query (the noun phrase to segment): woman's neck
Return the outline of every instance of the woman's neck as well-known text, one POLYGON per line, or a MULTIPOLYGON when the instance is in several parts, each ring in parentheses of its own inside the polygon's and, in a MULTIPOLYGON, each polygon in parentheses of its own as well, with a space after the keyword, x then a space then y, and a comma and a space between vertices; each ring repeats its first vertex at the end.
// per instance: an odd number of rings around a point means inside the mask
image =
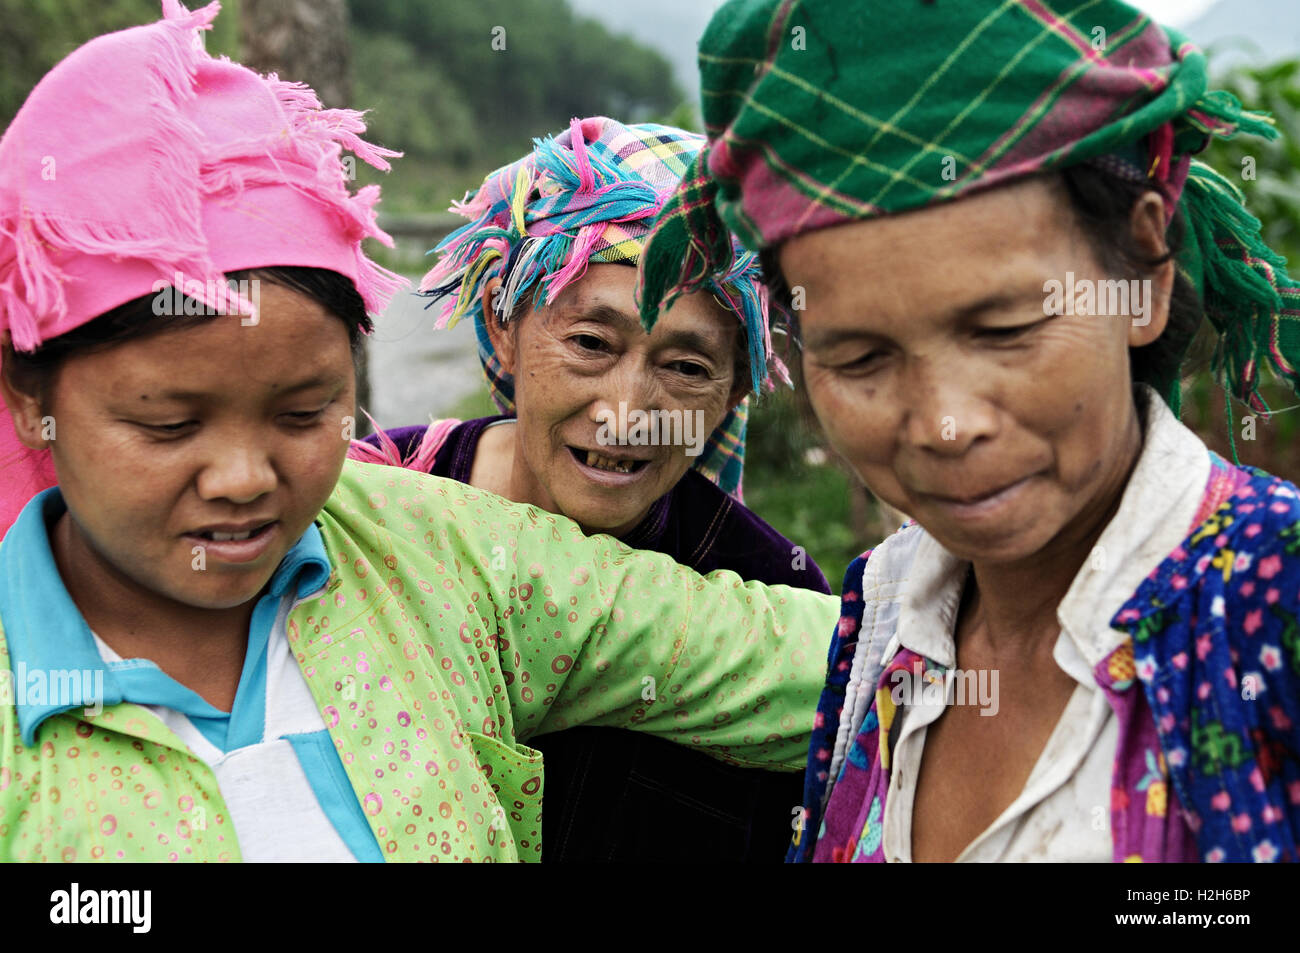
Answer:
POLYGON ((522 464, 522 455, 516 455, 517 427, 512 421, 486 427, 480 434, 474 453, 468 482, 472 485, 516 502, 542 506, 542 502, 536 498, 535 481, 530 482, 517 472, 517 466, 522 464))
POLYGON ((117 570, 91 549, 66 510, 50 530, 51 549, 64 586, 91 630, 123 659, 144 658, 224 712, 230 710, 242 671, 255 599, 229 609, 208 609, 186 605, 151 592, 117 570))
POLYGON ((1037 652, 1050 651, 1060 631, 1057 610, 1104 531, 1117 514, 1127 486, 1142 450, 1143 432, 1135 414, 1132 429, 1122 457, 1123 461, 1101 492, 1042 549, 1027 558, 1016 562, 991 564, 975 560, 972 564, 973 583, 962 602, 960 628, 974 626, 995 652, 1027 657, 1037 652))

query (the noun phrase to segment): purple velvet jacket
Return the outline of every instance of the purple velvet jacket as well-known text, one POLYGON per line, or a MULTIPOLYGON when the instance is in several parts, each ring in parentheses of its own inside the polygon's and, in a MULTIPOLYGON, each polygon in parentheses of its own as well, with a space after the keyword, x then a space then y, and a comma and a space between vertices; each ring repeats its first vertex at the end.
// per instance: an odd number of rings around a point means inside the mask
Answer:
MULTIPOLYGON (((629 546, 663 553, 703 574, 719 569, 732 570, 745 579, 830 593, 828 582, 820 569, 811 559, 804 559, 805 569, 792 568, 795 545, 740 503, 695 470, 689 470, 673 489, 658 500, 638 526, 620 538, 629 546)), ((488 425, 511 417, 499 415, 465 421, 452 431, 435 457, 430 473, 468 484, 479 439, 488 425)), ((419 445, 427 428, 416 426, 385 430, 405 458, 419 445)), ((378 437, 372 434, 363 439, 378 448, 378 437)))

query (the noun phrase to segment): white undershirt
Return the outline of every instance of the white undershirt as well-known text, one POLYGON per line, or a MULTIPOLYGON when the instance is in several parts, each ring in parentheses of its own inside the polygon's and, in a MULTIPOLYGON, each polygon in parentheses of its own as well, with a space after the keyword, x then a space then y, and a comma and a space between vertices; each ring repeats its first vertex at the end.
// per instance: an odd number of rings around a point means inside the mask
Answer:
MULTIPOLYGON (((303 675, 291 653, 286 630, 286 617, 296 601, 291 593, 284 594, 268 640, 265 728, 261 742, 225 752, 213 745, 185 714, 165 706, 144 705, 187 745, 191 753, 211 767, 228 808, 244 861, 254 862, 352 862, 356 860, 319 803, 291 743, 283 736, 324 731, 326 727, 303 675)), ((123 659, 96 634, 95 642, 105 663, 122 663, 123 659)))

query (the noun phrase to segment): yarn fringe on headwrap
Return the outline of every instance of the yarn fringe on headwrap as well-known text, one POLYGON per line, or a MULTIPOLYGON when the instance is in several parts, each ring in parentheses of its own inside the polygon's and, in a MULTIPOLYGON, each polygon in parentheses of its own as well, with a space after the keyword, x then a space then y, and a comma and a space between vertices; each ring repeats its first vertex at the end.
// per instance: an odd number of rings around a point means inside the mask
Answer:
POLYGON ((365 441, 353 439, 350 443, 347 458, 364 462, 418 470, 422 472, 432 472, 435 458, 449 436, 463 421, 453 418, 446 418, 435 421, 425 430, 420 442, 405 455, 392 439, 367 412, 362 411, 370 422, 379 444, 378 448, 365 441))
MULTIPOLYGON (((302 193, 317 201, 327 203, 349 227, 351 237, 356 240, 357 288, 370 314, 381 313, 393 295, 407 285, 406 279, 372 261, 362 251, 360 241, 371 237, 390 249, 394 247, 394 239, 379 227, 375 209, 382 191, 378 185, 366 185, 353 194, 338 171, 342 166, 342 153, 346 150, 379 171, 391 171, 388 159, 401 157, 403 153, 367 143, 359 134, 365 132, 364 111, 348 109, 325 109, 312 89, 302 83, 283 81, 274 73, 265 76, 292 124, 290 141, 303 160, 315 168, 318 184, 330 186, 328 192, 318 189, 302 193)), ((270 184, 293 184, 290 180, 280 178, 270 184)))
MULTIPOLYGON (((1266 360, 1279 378, 1300 397, 1300 287, 1287 273, 1285 259, 1264 242, 1260 221, 1245 208, 1245 198, 1239 187, 1204 163, 1193 159, 1188 167, 1179 202, 1186 222, 1185 246, 1179 261, 1200 294, 1204 312, 1219 336, 1210 367, 1225 392, 1265 416, 1270 412, 1259 391, 1261 366, 1266 360)), ((1235 95, 1223 90, 1207 90, 1177 122, 1183 131, 1175 151, 1199 152, 1212 135, 1229 140, 1243 133, 1274 141, 1280 136, 1272 116, 1244 108, 1235 95)), ((1179 407, 1178 380, 1174 379, 1167 399, 1176 412, 1179 407)), ((1236 451, 1229 412, 1229 436, 1235 461, 1236 451)))
POLYGON ((646 332, 652 331, 662 310, 666 310, 679 296, 700 291, 714 274, 733 271, 737 253, 727 229, 719 217, 715 201, 718 185, 707 168, 711 148, 706 145, 696 156, 677 190, 665 205, 648 237, 639 269, 636 297, 646 332))
POLYGON ((1300 287, 1287 275, 1285 259, 1267 246, 1262 237, 1260 221, 1245 209, 1241 192, 1234 184, 1202 163, 1193 161, 1182 198, 1192 253, 1185 258, 1199 271, 1204 310, 1219 336, 1212 368, 1223 387, 1256 411, 1269 411, 1259 394, 1261 361, 1267 360, 1279 377, 1300 395, 1300 287))
MULTIPOLYGON (((7 313, 13 348, 31 352, 41 343, 36 316, 66 313, 65 277, 50 251, 55 248, 95 255, 115 255, 149 260, 157 266, 160 275, 169 275, 178 268, 203 281, 203 304, 217 309, 227 302, 219 302, 208 279, 217 272, 206 253, 197 197, 186 185, 199 175, 199 159, 203 138, 197 126, 186 118, 182 108, 195 97, 193 82, 202 49, 197 31, 209 30, 221 7, 217 0, 191 13, 175 0, 163 0, 164 28, 152 35, 148 63, 151 115, 157 118, 147 139, 150 165, 159 172, 151 206, 154 215, 171 223, 166 231, 153 227, 153 218, 108 225, 70 215, 34 212, 21 203, 16 214, 0 218, 0 233, 14 243, 16 270, 0 286, 0 312, 7 313)), ((237 306, 249 310, 253 303, 240 299, 237 306)))

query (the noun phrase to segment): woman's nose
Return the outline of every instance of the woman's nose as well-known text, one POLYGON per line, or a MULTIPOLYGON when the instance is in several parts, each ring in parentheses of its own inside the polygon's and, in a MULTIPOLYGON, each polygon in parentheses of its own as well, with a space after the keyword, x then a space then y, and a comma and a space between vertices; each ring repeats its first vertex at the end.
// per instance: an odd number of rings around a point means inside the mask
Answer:
POLYGON ((905 383, 907 410, 904 430, 905 440, 915 446, 948 456, 960 456, 979 440, 993 436, 997 428, 997 410, 984 396, 976 381, 959 367, 960 361, 948 362, 914 359, 910 364, 905 383))
POLYGON ((267 453, 259 444, 228 444, 215 451, 212 458, 202 470, 198 480, 198 491, 204 499, 225 499, 238 504, 249 503, 274 490, 277 483, 276 473, 267 453))
POLYGON ((597 395, 591 406, 592 419, 600 423, 611 416, 621 421, 626 421, 629 413, 636 410, 648 412, 657 408, 659 400, 657 387, 652 372, 639 361, 626 356, 597 382, 597 395))

